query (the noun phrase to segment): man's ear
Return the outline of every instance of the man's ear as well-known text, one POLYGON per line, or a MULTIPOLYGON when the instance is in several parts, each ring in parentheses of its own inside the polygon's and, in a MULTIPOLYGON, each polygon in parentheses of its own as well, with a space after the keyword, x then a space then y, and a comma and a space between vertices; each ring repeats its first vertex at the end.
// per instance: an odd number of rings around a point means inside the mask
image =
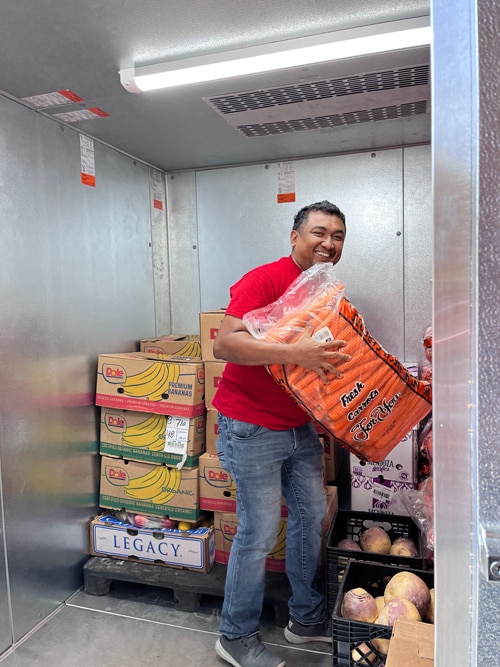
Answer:
POLYGON ((299 232, 296 230, 292 230, 290 234, 290 242, 293 248, 296 244, 296 242, 299 235, 299 232))

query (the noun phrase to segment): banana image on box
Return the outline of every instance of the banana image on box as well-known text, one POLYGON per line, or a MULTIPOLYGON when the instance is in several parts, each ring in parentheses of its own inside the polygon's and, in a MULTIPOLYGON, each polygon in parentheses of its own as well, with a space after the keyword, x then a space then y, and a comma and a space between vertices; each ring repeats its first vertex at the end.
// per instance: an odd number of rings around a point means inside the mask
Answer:
POLYGON ((125 488, 125 493, 135 499, 142 500, 146 500, 156 504, 167 504, 175 495, 179 488, 182 475, 181 471, 174 468, 169 468, 165 466, 158 466, 150 472, 141 477, 130 480, 128 484, 125 488))
POLYGON ((133 397, 149 397, 149 401, 160 401, 171 382, 177 382, 180 374, 180 368, 179 364, 171 363, 167 364, 159 362, 154 362, 148 369, 137 374, 128 376, 122 385, 123 391, 126 395, 133 397))
MULTIPOLYGON (((204 365, 202 361, 179 356, 149 354, 144 351, 134 353, 99 354, 96 389, 96 405, 119 409, 166 415, 173 415, 185 417, 196 417, 205 414, 205 382, 204 365)), ((188 340, 184 345, 191 345, 188 340)))
POLYGON ((165 447, 165 436, 167 421, 167 417, 164 415, 151 414, 147 419, 142 422, 128 426, 122 436, 122 440, 124 444, 135 447, 143 447, 153 451, 162 451, 165 447))

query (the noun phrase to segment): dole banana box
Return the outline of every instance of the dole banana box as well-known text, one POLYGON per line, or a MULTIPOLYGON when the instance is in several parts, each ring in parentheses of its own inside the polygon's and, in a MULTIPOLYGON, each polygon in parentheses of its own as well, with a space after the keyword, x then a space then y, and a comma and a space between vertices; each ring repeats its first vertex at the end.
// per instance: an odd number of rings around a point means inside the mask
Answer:
POLYGON ((201 351, 203 361, 218 361, 213 354, 213 344, 221 323, 225 314, 225 309, 217 309, 200 313, 199 317, 200 327, 201 351))
MULTIPOLYGON (((199 463, 200 499, 200 509, 205 511, 236 512, 236 487, 230 474, 222 468, 217 454, 211 454, 205 453, 200 456, 199 463)), ((282 515, 286 517, 287 509, 283 500, 282 507, 282 515)))
MULTIPOLYGON (((214 512, 215 544, 215 559, 217 563, 227 564, 234 537, 237 531, 238 522, 236 513, 222 512, 214 512)), ((266 571, 286 572, 286 542, 287 514, 285 502, 283 497, 281 517, 276 542, 266 559, 266 571)), ((338 508, 337 487, 327 485, 326 490, 327 509, 323 523, 324 544, 323 549, 323 567, 327 562, 327 538, 333 518, 338 508)))
POLYGON ((104 514, 95 518, 90 525, 90 554, 97 556, 103 556, 125 560, 134 560, 154 564, 202 572, 209 572, 215 561, 215 535, 213 526, 207 527, 198 527, 185 531, 177 530, 158 530, 134 527, 109 515, 104 514))
POLYGON ((190 468, 197 466, 201 454, 204 450, 205 434, 205 415, 190 418, 177 416, 138 412, 102 407, 100 425, 100 454, 121 457, 127 459, 190 468))
POLYGON ((140 339, 140 351, 153 355, 161 357, 165 355, 183 356, 191 359, 194 361, 201 361, 201 347, 200 336, 195 334, 181 335, 171 334, 154 338, 140 339))
POLYGON ((134 512, 160 516, 167 516, 176 520, 197 521, 200 517, 198 468, 182 469, 160 465, 154 465, 136 461, 130 461, 102 456, 101 461, 100 488, 100 506, 104 508, 125 509, 134 512))
MULTIPOLYGON (((222 564, 227 565, 234 537, 237 531, 238 523, 237 514, 229 512, 214 512, 215 544, 215 562, 222 564)), ((276 543, 266 558, 266 570, 276 572, 286 572, 286 539, 287 517, 282 517, 280 521, 277 536, 276 543)))
POLYGON ((231 512, 236 512, 236 488, 231 476, 228 472, 224 470, 220 464, 219 459, 216 453, 212 454, 204 453, 199 460, 200 509, 208 511, 231 512))
POLYGON ((187 417, 195 417, 205 413, 204 396, 205 392, 204 375, 204 366, 202 362, 196 362, 184 357, 174 357, 162 358, 142 352, 133 353, 101 354, 98 359, 96 398, 96 405, 126 410, 187 417))
POLYGON ((207 409, 214 409, 212 402, 216 392, 227 362, 215 361, 212 362, 208 361, 205 364, 205 404, 207 409))

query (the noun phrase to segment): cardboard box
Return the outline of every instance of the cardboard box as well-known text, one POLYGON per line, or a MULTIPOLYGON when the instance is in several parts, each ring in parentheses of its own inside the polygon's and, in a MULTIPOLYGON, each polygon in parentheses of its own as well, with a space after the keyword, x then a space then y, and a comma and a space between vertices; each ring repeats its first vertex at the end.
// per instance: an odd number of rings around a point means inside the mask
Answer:
POLYGON ((356 474, 351 474, 351 509, 357 511, 377 512, 391 514, 404 515, 408 516, 408 512, 400 500, 397 492, 404 489, 414 489, 417 485, 412 482, 404 482, 389 480, 383 480, 362 475, 356 474))
POLYGON ((228 472, 224 470, 220 464, 219 459, 216 453, 212 454, 205 453, 200 457, 199 464, 200 509, 208 511, 229 512, 236 512, 236 488, 231 476, 228 472))
POLYGON ((205 449, 205 452, 209 454, 217 454, 216 444, 218 437, 218 411, 214 409, 208 409, 206 415, 205 449))
POLYGON ((152 355, 161 357, 165 355, 183 356, 195 360, 201 360, 201 344, 199 335, 192 334, 184 335, 171 334, 155 338, 140 339, 140 351, 152 355))
POLYGON ((99 505, 104 508, 125 509, 130 511, 158 516, 167 516, 176 520, 197 521, 200 517, 198 468, 183 469, 179 470, 165 466, 155 465, 134 461, 129 461, 103 456, 101 460, 100 493, 99 505))
POLYGON ((183 357, 171 357, 163 359, 142 352, 132 353, 106 354, 99 355, 97 372, 96 405, 134 411, 189 417, 198 416, 205 413, 204 396, 204 367, 202 362, 194 362, 183 357))
POLYGON ((392 635, 390 640, 386 663, 386 667, 426 667, 432 667, 434 664, 434 625, 427 623, 406 621, 401 619, 397 619, 393 627, 392 635))
MULTIPOLYGON (((236 513, 228 512, 214 512, 215 544, 215 561, 227 565, 234 537, 237 531, 238 521, 236 513)), ((284 497, 282 503, 282 513, 276 543, 266 559, 266 570, 277 572, 286 572, 286 543, 287 513, 284 497)), ((327 498, 327 509, 323 525, 325 545, 323 560, 326 565, 326 540, 333 518, 338 507, 337 487, 328 486, 326 490, 327 498)))
MULTIPOLYGON (((228 563, 234 537, 237 531, 238 521, 236 513, 226 512, 214 512, 215 544, 215 562, 223 564, 228 563)), ((286 572, 286 539, 287 517, 282 517, 280 521, 276 543, 266 559, 266 570, 276 572, 286 572)))
POLYGON ((203 361, 218 361, 213 354, 213 344, 223 318, 225 314, 225 309, 218 309, 210 311, 203 312, 199 314, 200 327, 201 349, 203 361))
POLYGON ((386 459, 377 463, 360 461, 354 454, 350 454, 350 471, 352 474, 375 478, 400 482, 416 482, 418 477, 418 431, 414 428, 405 437, 390 453, 386 459))
POLYGON ((204 451, 205 433, 205 415, 191 418, 114 409, 103 407, 101 411, 100 430, 100 454, 121 457, 126 459, 189 468, 198 466, 199 458, 204 451))
POLYGON ((327 482, 334 482, 339 474, 341 465, 341 456, 342 454, 340 446, 331 435, 322 433, 324 434, 318 434, 323 445, 324 451, 325 478, 327 482))
POLYGON ((224 370, 227 362, 217 361, 209 361, 205 363, 205 405, 207 409, 214 409, 212 402, 216 392, 224 370))
POLYGON ((191 529, 187 531, 173 530, 157 530, 137 528, 108 515, 101 515, 92 521, 90 527, 90 554, 97 556, 107 556, 123 560, 128 559, 137 560, 155 564, 203 572, 209 572, 215 561, 215 532, 213 527, 202 527, 191 529))
MULTIPOLYGON (((233 480, 230 474, 222 468, 217 454, 210 454, 206 452, 199 459, 200 510, 235 513, 236 511, 236 488, 233 480)), ((283 499, 282 506, 282 515, 286 517, 287 511, 286 506, 283 499)))

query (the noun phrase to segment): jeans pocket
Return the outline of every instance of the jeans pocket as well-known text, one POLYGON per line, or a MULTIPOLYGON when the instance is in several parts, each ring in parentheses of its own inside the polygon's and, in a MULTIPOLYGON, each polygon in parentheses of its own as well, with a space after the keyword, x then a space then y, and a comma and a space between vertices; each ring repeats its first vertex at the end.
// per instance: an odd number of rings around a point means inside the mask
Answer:
POLYGON ((230 419, 228 425, 228 430, 230 430, 231 435, 239 439, 243 440, 247 440, 252 438, 259 434, 260 432, 264 431, 263 427, 234 419, 230 419))

